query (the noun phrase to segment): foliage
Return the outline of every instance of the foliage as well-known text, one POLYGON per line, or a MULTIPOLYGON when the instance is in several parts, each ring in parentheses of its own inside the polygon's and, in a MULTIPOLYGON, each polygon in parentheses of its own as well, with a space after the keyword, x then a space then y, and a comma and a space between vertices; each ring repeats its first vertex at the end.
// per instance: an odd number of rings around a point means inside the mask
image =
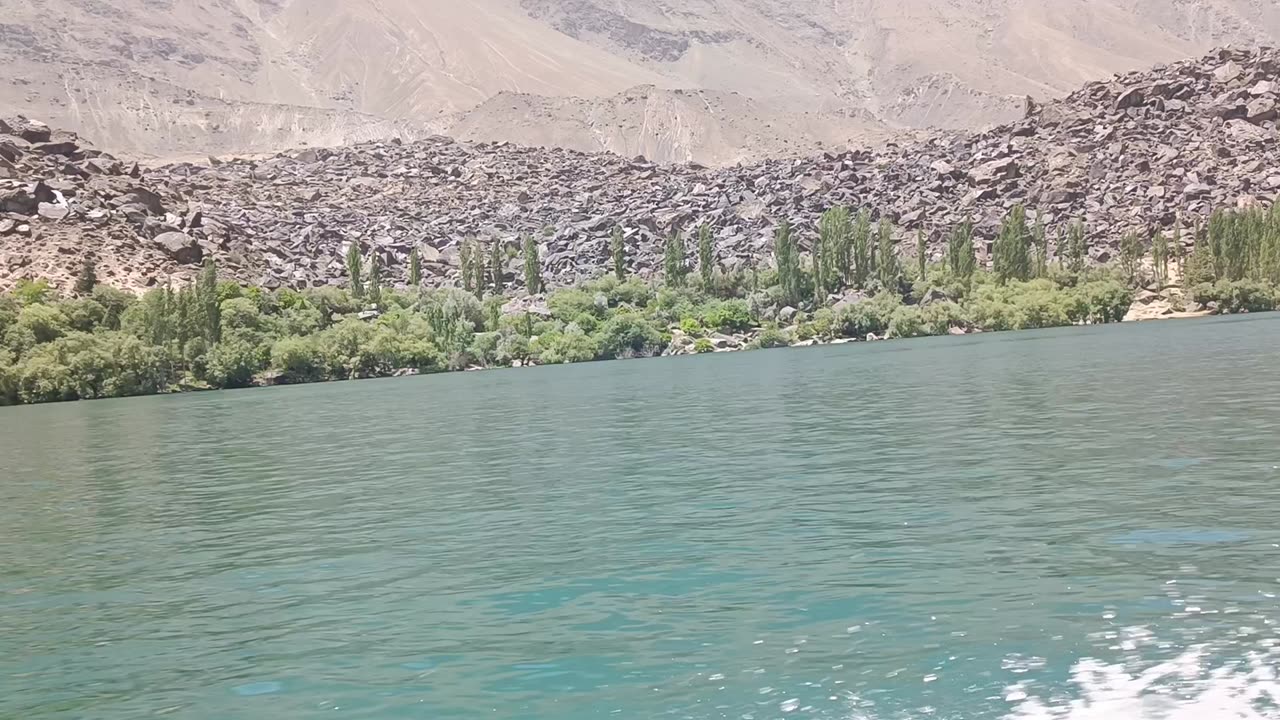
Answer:
POLYGON ((927 244, 924 230, 917 230, 916 247, 917 278, 924 279, 926 275, 928 256, 927 244))
POLYGON ((708 338, 698 338, 694 344, 694 352, 697 354, 704 354, 714 352, 714 347, 708 338))
POLYGON ((415 244, 410 253, 408 259, 408 280, 410 288, 420 288, 422 281, 422 274, 420 254, 417 246, 415 244))
POLYGON ((524 264, 524 274, 526 290, 530 294, 537 294, 543 291, 543 283, 541 271, 541 263, 538 245, 530 235, 523 238, 522 248, 524 264))
POLYGON ((1132 284, 1138 281, 1138 268, 1142 253, 1140 237, 1137 232, 1129 232, 1122 237, 1120 245, 1120 266, 1127 282, 1132 284))
POLYGON ((381 253, 376 249, 370 254, 367 291, 370 303, 375 307, 382 308, 382 298, 381 253))
POLYGON ((878 235, 878 257, 876 262, 877 274, 881 287, 890 292, 898 292, 902 281, 902 274, 892 238, 893 230, 892 223, 886 218, 882 218, 879 224, 878 235))
POLYGON ((732 299, 721 301, 711 302, 705 306, 700 318, 701 325, 724 333, 745 332, 756 325, 755 319, 751 313, 749 305, 745 300, 737 299, 732 299))
POLYGON ((778 226, 775 232, 773 249, 782 301, 789 305, 794 305, 799 303, 801 296, 801 287, 799 254, 791 230, 790 222, 784 220, 778 226))
POLYGON ((1072 273, 1079 274, 1084 272, 1089 254, 1087 234, 1084 222, 1079 220, 1070 225, 1067 231, 1066 246, 1067 267, 1072 273))
POLYGON ((976 270, 977 264, 973 240, 973 223, 967 220, 952 228, 948 241, 947 257, 948 267, 953 275, 960 278, 970 278, 976 270))
POLYGON ((74 285, 74 291, 78 294, 83 295, 87 295, 92 293, 98 282, 96 270, 96 264, 93 259, 86 257, 82 262, 81 268, 74 285))
POLYGON ((671 287, 684 287, 688 268, 686 258, 685 242, 681 233, 675 232, 668 236, 664 248, 663 276, 666 284, 671 287))
POLYGON ((358 243, 353 242, 349 245, 346 255, 345 262, 348 278, 349 289, 353 297, 360 299, 364 297, 363 266, 363 261, 360 248, 358 243))
POLYGON ((1193 300, 1202 305, 1213 304, 1216 312, 1234 314, 1249 312, 1258 312, 1275 310, 1280 304, 1280 288, 1255 280, 1243 279, 1241 280, 1222 280, 1212 283, 1204 282, 1192 288, 1191 295, 1193 300))
POLYGON ((1010 211, 1004 220, 994 245, 993 254, 993 269, 998 280, 1003 283, 1013 280, 1026 280, 1030 278, 1032 269, 1028 249, 1030 233, 1027 227, 1025 206, 1017 204, 1010 211))
POLYGON ((757 349, 764 349, 786 347, 790 345, 790 341, 786 333, 780 329, 775 324, 771 324, 764 327, 750 345, 757 349))
POLYGON ((619 226, 616 226, 613 231, 610 244, 612 266, 615 278, 619 281, 626 280, 626 254, 623 229, 619 226))
POLYGON ((865 289, 873 271, 874 254, 871 242, 871 220, 870 212, 864 209, 859 214, 852 233, 851 244, 852 266, 852 285, 856 288, 865 289))
POLYGON ((711 229, 709 225, 703 223, 698 230, 698 263, 702 289, 706 292, 711 291, 713 280, 713 272, 715 268, 711 229))
POLYGON ((662 334, 647 320, 640 315, 632 312, 621 312, 611 317, 600 326, 598 337, 598 351, 603 359, 651 356, 660 353, 664 344, 662 334))

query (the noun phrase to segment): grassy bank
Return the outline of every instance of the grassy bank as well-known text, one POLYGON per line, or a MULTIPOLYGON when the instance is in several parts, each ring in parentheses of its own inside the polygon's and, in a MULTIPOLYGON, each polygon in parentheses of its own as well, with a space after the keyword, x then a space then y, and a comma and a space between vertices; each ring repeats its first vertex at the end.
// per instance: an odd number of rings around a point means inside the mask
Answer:
MULTIPOLYGON (((1000 331, 1119 321, 1126 315, 1140 282, 1177 275, 1189 279, 1191 299, 1225 312, 1269 310, 1280 302, 1276 285, 1248 271, 1263 258, 1230 265, 1228 244, 1252 231, 1236 216, 1223 216, 1210 234, 1221 250, 1196 249, 1185 259, 1154 244, 1144 272, 1134 250, 1113 267, 1085 267, 1081 227, 1064 234, 1060 257, 1051 264, 1041 230, 1030 228, 1016 208, 995 243, 992 269, 977 267, 971 228, 955 229, 942 262, 927 262, 922 239, 914 262, 904 264, 885 224, 873 230, 865 215, 854 221, 845 213, 826 218, 812 247, 802 254, 786 224, 778 228, 770 267, 729 271, 715 267, 704 231, 692 249, 678 237, 668 243, 662 283, 627 275, 626 258, 617 253, 612 275, 576 286, 541 293, 540 266, 533 243, 524 243, 524 288, 518 290, 499 270, 501 259, 473 247, 463 257, 462 289, 384 288, 378 265, 367 266, 357 251, 348 255, 350 286, 271 291, 220 280, 212 263, 190 287, 153 289, 140 297, 96 284, 92 267, 87 265, 75 294, 60 296, 42 282, 27 283, 0 298, 0 404, 35 403, 258 385, 303 383, 517 365, 569 363, 681 353, 785 346, 802 342, 903 338, 977 331, 1000 331)), ((421 280, 411 259, 410 278, 421 280)))

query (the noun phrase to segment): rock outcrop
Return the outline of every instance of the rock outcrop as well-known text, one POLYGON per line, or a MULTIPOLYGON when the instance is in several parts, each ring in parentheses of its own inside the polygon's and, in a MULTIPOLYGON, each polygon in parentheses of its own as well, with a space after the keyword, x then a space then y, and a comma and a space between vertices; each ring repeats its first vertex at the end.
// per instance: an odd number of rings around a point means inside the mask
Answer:
MULTIPOLYGON (((138 288, 192 275, 200 258, 212 254, 233 277, 270 286, 310 286, 343 281, 342 252, 351 242, 381 256, 392 278, 404 278, 410 248, 421 246, 426 282, 437 285, 456 281, 459 244, 471 234, 515 246, 520 233, 538 237, 547 280, 559 284, 598 275, 608 264, 608 238, 616 223, 625 228, 631 267, 643 276, 658 271, 663 236, 709 222, 715 229, 717 262, 731 268, 768 260, 771 230, 784 217, 810 235, 821 212, 834 205, 865 207, 894 221, 902 234, 929 233, 933 255, 940 254, 946 228, 969 217, 981 238, 992 238, 1006 209, 1020 201, 1039 213, 1050 226, 1080 217, 1089 224, 1095 261, 1107 260, 1120 236, 1130 230, 1157 231, 1223 206, 1272 202, 1280 188, 1280 146, 1276 129, 1280 82, 1280 51, 1228 50, 1091 84, 1063 99, 1043 105, 1029 103, 1025 119, 978 134, 940 134, 918 141, 796 160, 777 160, 714 170, 694 164, 663 166, 638 158, 490 144, 467 144, 440 137, 288 152, 263 160, 215 160, 140 169, 90 148, 74 137, 25 120, 4 121, 0 131, 0 286, 39 275, 66 286, 86 253, 97 259, 102 280, 138 288)), ((512 259, 510 280, 519 282, 519 259, 512 259)))

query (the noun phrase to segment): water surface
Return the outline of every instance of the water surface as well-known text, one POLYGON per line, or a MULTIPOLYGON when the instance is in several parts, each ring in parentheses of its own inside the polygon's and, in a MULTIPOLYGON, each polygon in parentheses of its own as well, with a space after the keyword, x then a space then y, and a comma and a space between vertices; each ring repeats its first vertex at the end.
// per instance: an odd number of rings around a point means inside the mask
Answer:
POLYGON ((1280 717, 1275 704, 1280 578, 1280 317, 1258 316, 596 364, 0 410, 0 718, 465 718, 582 720, 600 718, 1191 718, 1280 717))

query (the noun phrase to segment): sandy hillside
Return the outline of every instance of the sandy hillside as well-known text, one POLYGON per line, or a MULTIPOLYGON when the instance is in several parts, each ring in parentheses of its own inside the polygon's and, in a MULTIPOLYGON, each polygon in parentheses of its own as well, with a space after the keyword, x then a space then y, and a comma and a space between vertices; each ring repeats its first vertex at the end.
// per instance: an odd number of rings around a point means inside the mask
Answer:
POLYGON ((1280 5, 1245 0, 802 0, 421 0, 0 0, 0 108, 77 130, 107 150, 160 157, 273 151, 285 146, 328 145, 396 135, 409 139, 440 131, 467 137, 641 153, 658 160, 723 163, 876 139, 901 128, 972 128, 1019 116, 1025 94, 1041 98, 1061 94, 1085 80, 1196 54, 1213 45, 1273 43, 1280 35, 1280 5))

